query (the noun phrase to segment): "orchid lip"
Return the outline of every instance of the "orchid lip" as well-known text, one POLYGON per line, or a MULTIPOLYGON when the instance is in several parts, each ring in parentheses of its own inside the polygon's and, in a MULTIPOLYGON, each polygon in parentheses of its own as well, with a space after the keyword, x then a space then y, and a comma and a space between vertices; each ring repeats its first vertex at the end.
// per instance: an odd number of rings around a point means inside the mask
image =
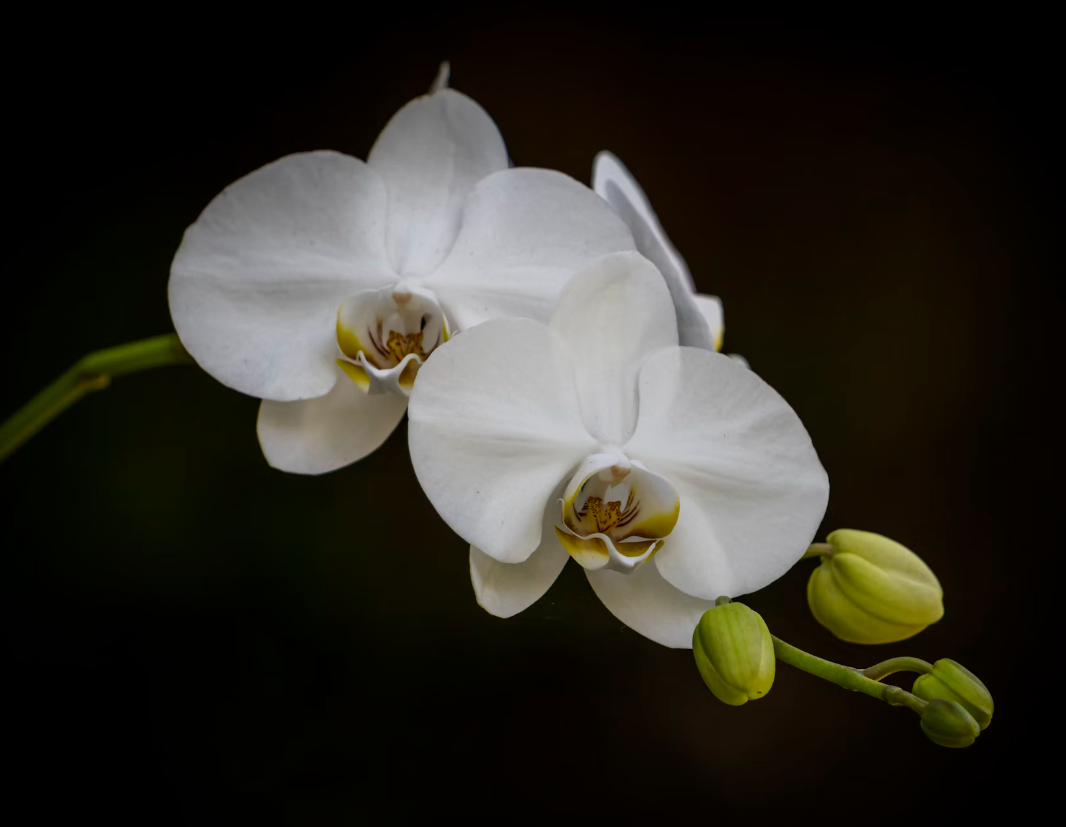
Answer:
POLYGON ((428 290, 405 280, 384 288, 362 291, 344 300, 337 311, 337 342, 344 358, 336 360, 338 365, 365 393, 374 394, 389 392, 409 396, 419 368, 434 350, 449 339, 450 335, 446 318, 434 294, 428 290))
POLYGON ((661 549, 677 521, 681 500, 672 485, 662 476, 650 471, 641 463, 630 459, 616 449, 604 453, 591 455, 579 466, 560 500, 562 526, 555 526, 557 536, 572 557, 586 569, 596 570, 605 568, 625 573, 633 571, 661 549))

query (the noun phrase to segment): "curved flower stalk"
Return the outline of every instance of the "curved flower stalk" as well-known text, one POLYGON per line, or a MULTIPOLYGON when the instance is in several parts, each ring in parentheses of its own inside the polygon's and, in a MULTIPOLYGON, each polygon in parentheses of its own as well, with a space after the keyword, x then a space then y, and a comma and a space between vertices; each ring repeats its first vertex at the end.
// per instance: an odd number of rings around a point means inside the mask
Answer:
MULTIPOLYGON (((717 297, 698 293, 687 265, 666 234, 643 189, 620 160, 609 151, 602 151, 595 156, 593 167, 593 189, 612 206, 633 233, 638 251, 660 270, 670 290, 675 307, 680 345, 721 351, 724 339, 724 314, 721 300, 717 297)), ((746 367, 748 362, 739 356, 731 356, 746 367)))
POLYGON ((659 271, 636 252, 604 256, 576 275, 561 294, 549 324, 526 320, 488 321, 448 343, 424 367, 411 397, 409 439, 414 470, 430 500, 447 523, 470 544, 471 576, 478 602, 491 613, 505 618, 524 610, 546 592, 570 556, 583 566, 596 593, 617 618, 650 639, 675 648, 690 648, 694 626, 718 596, 744 594, 771 583, 802 557, 825 511, 829 481, 802 424, 790 406, 758 376, 726 357, 703 349, 679 347, 674 303, 659 271))
POLYGON ((490 318, 512 316, 547 319, 560 289, 573 273, 602 254, 635 248, 625 224, 588 188, 558 172, 508 167, 508 155, 497 127, 481 106, 437 80, 431 93, 408 103, 389 121, 364 162, 332 151, 289 155, 242 178, 217 196, 188 230, 173 263, 169 289, 171 313, 181 341, 200 366, 229 387, 263 399, 258 418, 259 440, 270 465, 291 472, 319 474, 351 463, 377 449, 402 419, 417 371, 453 333, 490 318))

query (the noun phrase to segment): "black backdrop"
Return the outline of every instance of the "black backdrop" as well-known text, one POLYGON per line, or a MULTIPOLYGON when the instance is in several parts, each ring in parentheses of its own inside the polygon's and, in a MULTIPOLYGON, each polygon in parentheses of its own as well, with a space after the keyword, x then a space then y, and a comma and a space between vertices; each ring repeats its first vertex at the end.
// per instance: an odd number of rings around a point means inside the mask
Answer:
POLYGON ((1034 498, 1045 450, 1037 361, 1047 262, 1035 252, 1048 216, 1035 206, 1045 173, 1036 151, 1049 67, 1038 21, 881 21, 836 34, 840 20, 794 25, 728 21, 624 22, 566 16, 493 23, 413 11, 396 19, 225 26, 210 18, 55 20, 9 30, 8 215, 2 417, 86 351, 171 330, 165 298, 169 264, 184 229, 219 190, 245 173, 290 152, 330 147, 362 158, 393 111, 429 86, 441 58, 453 61, 453 85, 482 104, 498 123, 516 164, 556 168, 586 182, 596 150, 614 150, 639 178, 702 289, 725 299, 728 350, 739 352, 799 411, 829 472, 833 493, 822 532, 845 526, 879 531, 914 547, 938 573, 946 593, 946 618, 909 642, 872 649, 839 643, 813 621, 804 603, 808 562, 747 600, 782 638, 829 658, 861 666, 896 654, 956 658, 985 679, 1000 704, 994 723, 968 751, 946 751, 925 741, 913 716, 781 666, 771 695, 737 710, 718 703, 703 686, 688 652, 660 648, 614 621, 571 562, 545 599, 506 622, 480 611, 469 586, 466 547, 437 517, 412 477, 403 425, 381 450, 356 466, 318 479, 282 475, 266 466, 255 439, 256 401, 226 389, 195 368, 172 368, 123 379, 74 408, 1 466, 7 629, 8 748, 20 768, 7 780, 45 812, 63 805, 151 818, 218 801, 299 823, 410 815, 516 820, 530 815, 747 817, 821 812, 928 814, 948 805, 963 814, 991 796, 1025 804, 1026 790, 1004 783, 1038 729, 1017 672, 1042 634, 1024 600, 1050 544, 1034 498))

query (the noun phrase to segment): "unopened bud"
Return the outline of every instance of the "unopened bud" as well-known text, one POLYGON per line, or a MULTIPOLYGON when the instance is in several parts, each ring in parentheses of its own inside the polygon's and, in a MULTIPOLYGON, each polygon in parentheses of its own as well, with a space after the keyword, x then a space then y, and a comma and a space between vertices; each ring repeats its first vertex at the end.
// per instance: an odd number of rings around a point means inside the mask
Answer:
POLYGON ((775 674, 775 660, 773 644, 768 628, 759 614, 741 603, 724 603, 705 612, 695 630, 693 637, 693 652, 697 666, 707 686, 716 697, 730 705, 741 705, 750 700, 761 698, 771 689, 775 674))
POLYGON ((940 699, 957 703, 969 713, 983 731, 989 724, 993 714, 993 699, 987 688, 977 677, 955 661, 948 659, 937 660, 931 672, 921 675, 915 680, 912 693, 918 697, 931 702, 940 699))
POLYGON ((808 603, 816 619, 838 637, 848 642, 870 644, 895 642, 911 637, 943 616, 943 592, 933 572, 916 554, 894 540, 869 532, 843 529, 830 533, 824 546, 812 546, 812 551, 823 554, 821 564, 813 571, 808 584, 808 603))
POLYGON ((921 728, 928 738, 938 745, 953 748, 967 747, 973 743, 982 730, 972 716, 959 703, 941 699, 931 701, 921 714, 921 728))

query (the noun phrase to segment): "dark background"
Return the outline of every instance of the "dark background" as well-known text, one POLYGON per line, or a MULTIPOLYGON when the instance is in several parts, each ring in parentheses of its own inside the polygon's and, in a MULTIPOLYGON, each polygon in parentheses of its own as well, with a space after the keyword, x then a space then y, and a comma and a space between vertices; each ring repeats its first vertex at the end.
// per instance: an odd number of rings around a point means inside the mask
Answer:
POLYGON ((602 607, 573 562, 544 599, 516 619, 496 620, 475 605, 464 544, 435 515, 409 468, 405 425, 370 459, 323 478, 290 477, 267 467, 254 436, 257 401, 228 390, 194 367, 170 368, 128 377, 77 405, 1 466, 6 627, 7 750, 19 768, 6 781, 44 814, 58 807, 150 817, 223 803, 241 815, 262 809, 290 823, 349 821, 360 816, 579 817, 742 818, 828 813, 962 816, 1001 799, 1017 808, 1033 800, 1008 774, 1031 761, 1031 739, 1041 733, 1027 689, 1041 674, 1027 657, 1050 637, 1033 617, 1054 545, 1054 516, 1037 499, 1050 457, 1039 378, 1051 267, 1040 246, 1051 223, 1038 198, 1050 171, 1040 152, 1051 95, 1045 21, 906 18, 888 21, 764 21, 542 18, 507 21, 409 11, 395 19, 228 25, 207 17, 66 21, 9 29, 7 229, 1 417, 88 351, 171 330, 165 294, 170 261, 185 228, 227 183, 287 153, 329 147, 363 158, 393 111, 428 88, 441 59, 451 59, 453 84, 493 115, 517 164, 555 168, 587 182, 596 150, 614 150, 640 180, 701 289, 725 300, 728 350, 738 352, 797 409, 833 483, 823 533, 841 526, 879 531, 912 547, 933 567, 945 589, 945 619, 906 643, 870 648, 840 643, 815 623, 805 605, 806 562, 748 600, 780 637, 830 659, 861 666, 896 655, 957 659, 985 679, 999 704, 994 723, 971 749, 953 752, 927 743, 914 716, 780 665, 772 693, 760 702, 729 709, 706 691, 687 651, 665 650, 623 627, 602 607))

